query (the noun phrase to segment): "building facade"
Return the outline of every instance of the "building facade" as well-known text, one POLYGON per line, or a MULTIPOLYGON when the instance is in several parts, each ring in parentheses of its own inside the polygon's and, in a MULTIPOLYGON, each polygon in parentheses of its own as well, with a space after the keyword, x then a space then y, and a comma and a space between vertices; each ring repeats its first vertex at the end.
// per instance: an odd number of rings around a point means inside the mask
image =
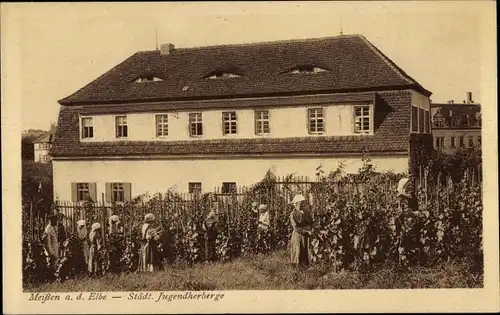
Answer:
POLYGON ((55 129, 41 135, 33 141, 34 155, 34 163, 49 163, 51 160, 50 151, 52 147, 54 140, 55 133, 55 129))
POLYGON ((431 103, 431 109, 433 120, 432 125, 432 129, 434 148, 446 152, 451 153, 460 148, 481 148, 481 123, 482 125, 480 104, 472 101, 472 94, 468 91, 467 99, 461 103, 456 103, 452 100, 447 103, 431 103))
POLYGON ((61 106, 56 140, 52 149, 55 196, 62 200, 80 201, 89 195, 94 201, 103 195, 107 202, 125 202, 137 194, 163 192, 171 188, 179 192, 212 191, 214 187, 222 187, 223 193, 257 183, 270 168, 279 176, 293 175, 314 177, 318 166, 333 172, 342 161, 348 172, 357 172, 362 165, 362 154, 367 154, 379 171, 407 172, 409 167, 411 136, 431 136, 429 92, 404 72, 361 35, 351 35, 317 39, 177 49, 171 44, 163 45, 160 50, 137 53, 75 93, 59 101, 61 106))

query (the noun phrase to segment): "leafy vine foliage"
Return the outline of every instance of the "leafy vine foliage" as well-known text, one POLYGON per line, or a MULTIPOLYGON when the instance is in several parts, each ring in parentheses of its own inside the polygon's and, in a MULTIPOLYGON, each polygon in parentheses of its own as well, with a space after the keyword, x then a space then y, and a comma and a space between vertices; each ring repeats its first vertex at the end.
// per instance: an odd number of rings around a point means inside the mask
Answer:
MULTIPOLYGON (((429 266, 455 259, 467 259, 473 262, 471 271, 479 272, 483 269, 482 244, 482 198, 481 185, 464 176, 450 185, 430 179, 428 186, 417 189, 415 210, 403 211, 395 190, 398 181, 405 174, 377 173, 367 157, 364 165, 357 174, 345 174, 342 165, 335 171, 325 175, 321 167, 318 168, 318 181, 306 188, 297 187, 288 179, 279 185, 273 173, 269 171, 263 180, 252 187, 240 198, 233 196, 220 196, 216 204, 206 195, 196 197, 194 201, 185 204, 186 208, 182 215, 173 205, 173 200, 180 201, 181 197, 170 191, 163 195, 139 196, 129 203, 113 210, 124 222, 125 234, 105 236, 102 272, 136 272, 138 266, 140 242, 140 227, 144 213, 153 212, 161 223, 160 238, 158 249, 158 265, 175 264, 194 264, 205 260, 205 241, 202 223, 209 209, 218 208, 218 217, 216 247, 217 260, 227 262, 241 256, 253 255, 287 248, 291 232, 289 221, 290 208, 289 201, 296 191, 312 196, 312 202, 308 202, 314 220, 310 255, 313 263, 333 267, 336 271, 349 270, 369 272, 387 263, 410 269, 414 265, 429 266), (267 231, 257 228, 257 217, 250 207, 253 201, 268 204, 272 227, 267 231)), ((80 250, 80 240, 70 236, 64 244, 60 260, 54 263, 46 257, 40 242, 24 242, 23 247, 23 279, 25 283, 57 280, 62 281, 86 273, 80 250)), ((103 220, 103 215, 98 213, 90 205, 84 205, 80 210, 88 220, 103 220)), ((434 163, 426 171, 432 170, 434 163)))

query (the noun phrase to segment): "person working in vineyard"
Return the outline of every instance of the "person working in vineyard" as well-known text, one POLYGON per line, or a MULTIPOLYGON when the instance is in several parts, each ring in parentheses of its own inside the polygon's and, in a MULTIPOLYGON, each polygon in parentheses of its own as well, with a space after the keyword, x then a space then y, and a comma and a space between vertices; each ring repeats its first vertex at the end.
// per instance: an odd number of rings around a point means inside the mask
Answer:
POLYGON ((88 244, 87 235, 86 221, 84 220, 78 220, 77 223, 77 238, 80 240, 81 244, 81 253, 83 262, 81 262, 81 266, 83 270, 88 270, 89 252, 89 248, 88 244))
POLYGON ((259 206, 259 213, 260 213, 258 226, 257 241, 257 252, 262 253, 267 252, 270 248, 270 241, 272 236, 270 234, 270 220, 268 208, 264 203, 259 206))
POLYGON ((56 232, 55 227, 57 224, 57 219, 56 215, 50 215, 48 218, 48 223, 45 229, 43 237, 42 237, 44 245, 46 255, 50 257, 51 264, 55 264, 55 263, 59 258, 59 247, 58 236, 56 232))
POLYGON ((399 256, 399 261, 400 265, 407 265, 409 262, 416 261, 416 255, 418 255, 420 245, 419 228, 415 221, 418 211, 418 205, 415 198, 412 193, 411 181, 407 178, 402 178, 398 183, 397 189, 399 214, 394 221, 395 230, 397 238, 397 244, 399 256))
POLYGON ((303 195, 299 194, 294 197, 291 203, 294 207, 294 208, 290 215, 290 221, 293 230, 290 243, 291 263, 293 267, 302 268, 309 266, 309 240, 311 233, 312 218, 308 211, 303 208, 303 203, 305 199, 303 195))
POLYGON ((62 255, 62 251, 64 250, 64 246, 63 245, 67 238, 64 220, 67 219, 65 215, 59 212, 59 208, 56 213, 57 221, 57 234, 59 245, 59 257, 63 256, 62 255))
POLYGON ((267 205, 263 204, 262 203, 259 207, 260 216, 259 217, 259 229, 261 229, 263 231, 268 231, 268 230, 270 226, 270 220, 269 213, 267 207, 267 205))
POLYGON ((259 203, 255 201, 256 202, 252 202, 248 219, 248 224, 245 231, 246 235, 245 239, 247 240, 248 244, 247 250, 251 253, 257 253, 258 243, 257 245, 259 218, 259 203))
POLYGON ((152 213, 148 213, 144 219, 144 223, 141 230, 142 243, 141 248, 139 266, 139 270, 142 271, 155 272, 155 264, 157 261, 158 256, 157 249, 157 243, 159 239, 159 236, 154 226, 155 217, 152 213))
POLYGON ((123 251, 121 244, 123 232, 123 227, 119 219, 119 215, 112 215, 109 219, 109 240, 107 248, 109 257, 108 265, 108 269, 112 272, 119 272, 120 266, 120 258, 123 251))
POLYGON ((215 211, 211 210, 204 221, 202 227, 205 232, 205 257, 207 262, 212 262, 216 260, 216 250, 217 228, 217 220, 215 211))
POLYGON ((123 234, 124 229, 119 219, 119 216, 117 215, 111 215, 109 219, 109 234, 123 234))
POLYGON ((91 231, 89 235, 90 247, 89 252, 88 269, 90 276, 94 276, 98 275, 102 273, 102 237, 101 224, 96 222, 96 223, 92 224, 91 231))

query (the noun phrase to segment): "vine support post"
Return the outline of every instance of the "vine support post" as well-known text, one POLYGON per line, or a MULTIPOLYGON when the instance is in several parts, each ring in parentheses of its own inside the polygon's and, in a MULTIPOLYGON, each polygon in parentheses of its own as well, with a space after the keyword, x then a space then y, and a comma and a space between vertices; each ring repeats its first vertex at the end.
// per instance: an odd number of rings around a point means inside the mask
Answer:
POLYGON ((29 236, 31 239, 32 241, 35 237, 34 236, 34 232, 33 215, 33 203, 31 200, 30 205, 30 210, 29 221, 29 225, 28 225, 30 230, 29 232, 29 236))
POLYGON ((163 223, 163 200, 162 195, 163 194, 159 193, 159 198, 160 214, 160 222, 163 223))

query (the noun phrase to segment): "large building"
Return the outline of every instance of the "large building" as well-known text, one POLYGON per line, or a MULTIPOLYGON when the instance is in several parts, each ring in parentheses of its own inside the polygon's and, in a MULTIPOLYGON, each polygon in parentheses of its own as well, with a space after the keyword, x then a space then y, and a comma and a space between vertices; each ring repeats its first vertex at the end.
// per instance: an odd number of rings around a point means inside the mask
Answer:
POLYGON ((356 172, 362 165, 363 153, 368 154, 379 171, 407 172, 413 145, 421 139, 432 139, 430 127, 430 93, 360 34, 325 38, 191 48, 176 48, 171 44, 162 45, 159 50, 138 52, 73 94, 59 101, 61 105, 56 139, 52 149, 55 195, 61 200, 81 201, 88 193, 94 201, 103 194, 107 202, 121 202, 139 194, 163 192, 172 187, 179 192, 212 191, 214 187, 221 187, 224 193, 239 187, 256 184, 270 168, 279 176, 291 174, 314 177, 319 165, 326 171, 335 170, 341 161, 349 172, 356 172))
POLYGON ((459 148, 468 148, 481 147, 481 111, 479 103, 475 103, 472 99, 472 93, 467 92, 467 99, 460 103, 456 103, 452 100, 447 103, 431 103, 432 125, 432 129, 434 148, 446 152, 451 153, 455 151, 459 148))

